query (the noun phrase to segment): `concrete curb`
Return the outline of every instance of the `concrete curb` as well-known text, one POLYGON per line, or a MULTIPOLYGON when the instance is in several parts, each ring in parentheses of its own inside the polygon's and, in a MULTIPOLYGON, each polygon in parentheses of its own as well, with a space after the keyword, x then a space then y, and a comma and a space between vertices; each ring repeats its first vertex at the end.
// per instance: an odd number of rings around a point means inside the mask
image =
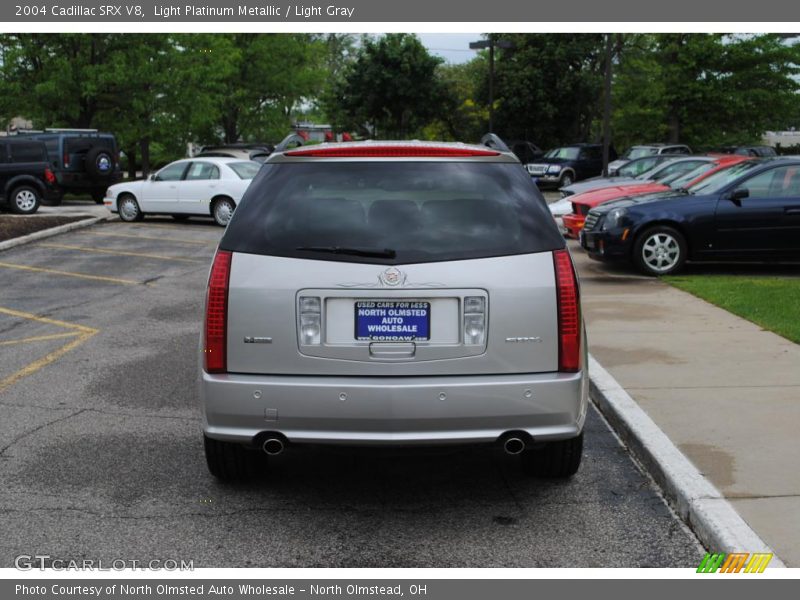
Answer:
POLYGON ((710 481, 706 479, 614 378, 590 355, 589 359, 590 395, 594 403, 625 444, 658 484, 668 501, 705 547, 714 552, 773 553, 769 567, 786 567, 774 552, 748 525, 710 481))
POLYGON ((106 219, 106 217, 90 217, 86 219, 39 231, 20 237, 5 241, 0 243, 0 251, 7 250, 22 245, 57 235, 74 230, 84 228, 106 219))

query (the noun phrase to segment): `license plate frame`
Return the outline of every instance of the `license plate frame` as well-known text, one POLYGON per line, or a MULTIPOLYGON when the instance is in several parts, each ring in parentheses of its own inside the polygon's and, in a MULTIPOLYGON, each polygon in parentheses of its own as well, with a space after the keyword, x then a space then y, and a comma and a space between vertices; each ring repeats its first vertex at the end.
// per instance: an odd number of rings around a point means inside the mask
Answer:
POLYGON ((430 341, 431 335, 431 301, 409 300, 359 299, 354 302, 354 337, 356 341, 397 343, 408 342, 423 342, 430 341), (365 312, 359 313, 359 311, 370 311, 369 315, 365 312), (409 328, 399 332, 402 327, 409 328), (392 322, 384 322, 388 318, 392 322), (381 330, 374 329, 381 326, 381 330), (420 315, 419 311, 425 313, 420 315))

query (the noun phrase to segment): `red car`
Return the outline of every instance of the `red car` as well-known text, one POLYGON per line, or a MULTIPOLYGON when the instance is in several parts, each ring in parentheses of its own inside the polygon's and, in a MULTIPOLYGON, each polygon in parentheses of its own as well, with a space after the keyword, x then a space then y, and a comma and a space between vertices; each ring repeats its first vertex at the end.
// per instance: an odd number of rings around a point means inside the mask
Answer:
POLYGON ((639 183, 613 186, 589 191, 571 197, 573 212, 562 217, 562 221, 568 237, 578 238, 589 210, 600 204, 628 196, 634 196, 683 188, 689 188, 703 180, 712 174, 746 160, 750 160, 750 157, 735 155, 720 156, 690 172, 667 183, 639 183))

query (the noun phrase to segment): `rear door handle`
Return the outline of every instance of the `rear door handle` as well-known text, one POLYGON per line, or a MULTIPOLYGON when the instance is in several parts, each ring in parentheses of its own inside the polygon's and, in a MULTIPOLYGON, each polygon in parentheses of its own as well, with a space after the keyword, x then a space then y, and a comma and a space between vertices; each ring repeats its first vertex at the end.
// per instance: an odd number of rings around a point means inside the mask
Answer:
POLYGON ((417 345, 413 342, 403 343, 376 343, 374 342, 369 344, 370 357, 385 360, 407 360, 414 357, 417 345))

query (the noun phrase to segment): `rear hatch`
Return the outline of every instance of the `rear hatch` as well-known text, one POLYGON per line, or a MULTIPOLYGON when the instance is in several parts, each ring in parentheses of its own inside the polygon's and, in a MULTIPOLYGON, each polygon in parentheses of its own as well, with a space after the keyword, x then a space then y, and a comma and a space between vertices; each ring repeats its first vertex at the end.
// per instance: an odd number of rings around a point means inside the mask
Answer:
POLYGON ((474 157, 340 157, 327 159, 297 155, 275 157, 260 171, 240 204, 219 247, 231 254, 227 307, 227 372, 255 374, 351 375, 374 376, 528 373, 557 371, 559 364, 558 316, 554 253, 565 245, 538 191, 515 159, 496 152, 474 157))

